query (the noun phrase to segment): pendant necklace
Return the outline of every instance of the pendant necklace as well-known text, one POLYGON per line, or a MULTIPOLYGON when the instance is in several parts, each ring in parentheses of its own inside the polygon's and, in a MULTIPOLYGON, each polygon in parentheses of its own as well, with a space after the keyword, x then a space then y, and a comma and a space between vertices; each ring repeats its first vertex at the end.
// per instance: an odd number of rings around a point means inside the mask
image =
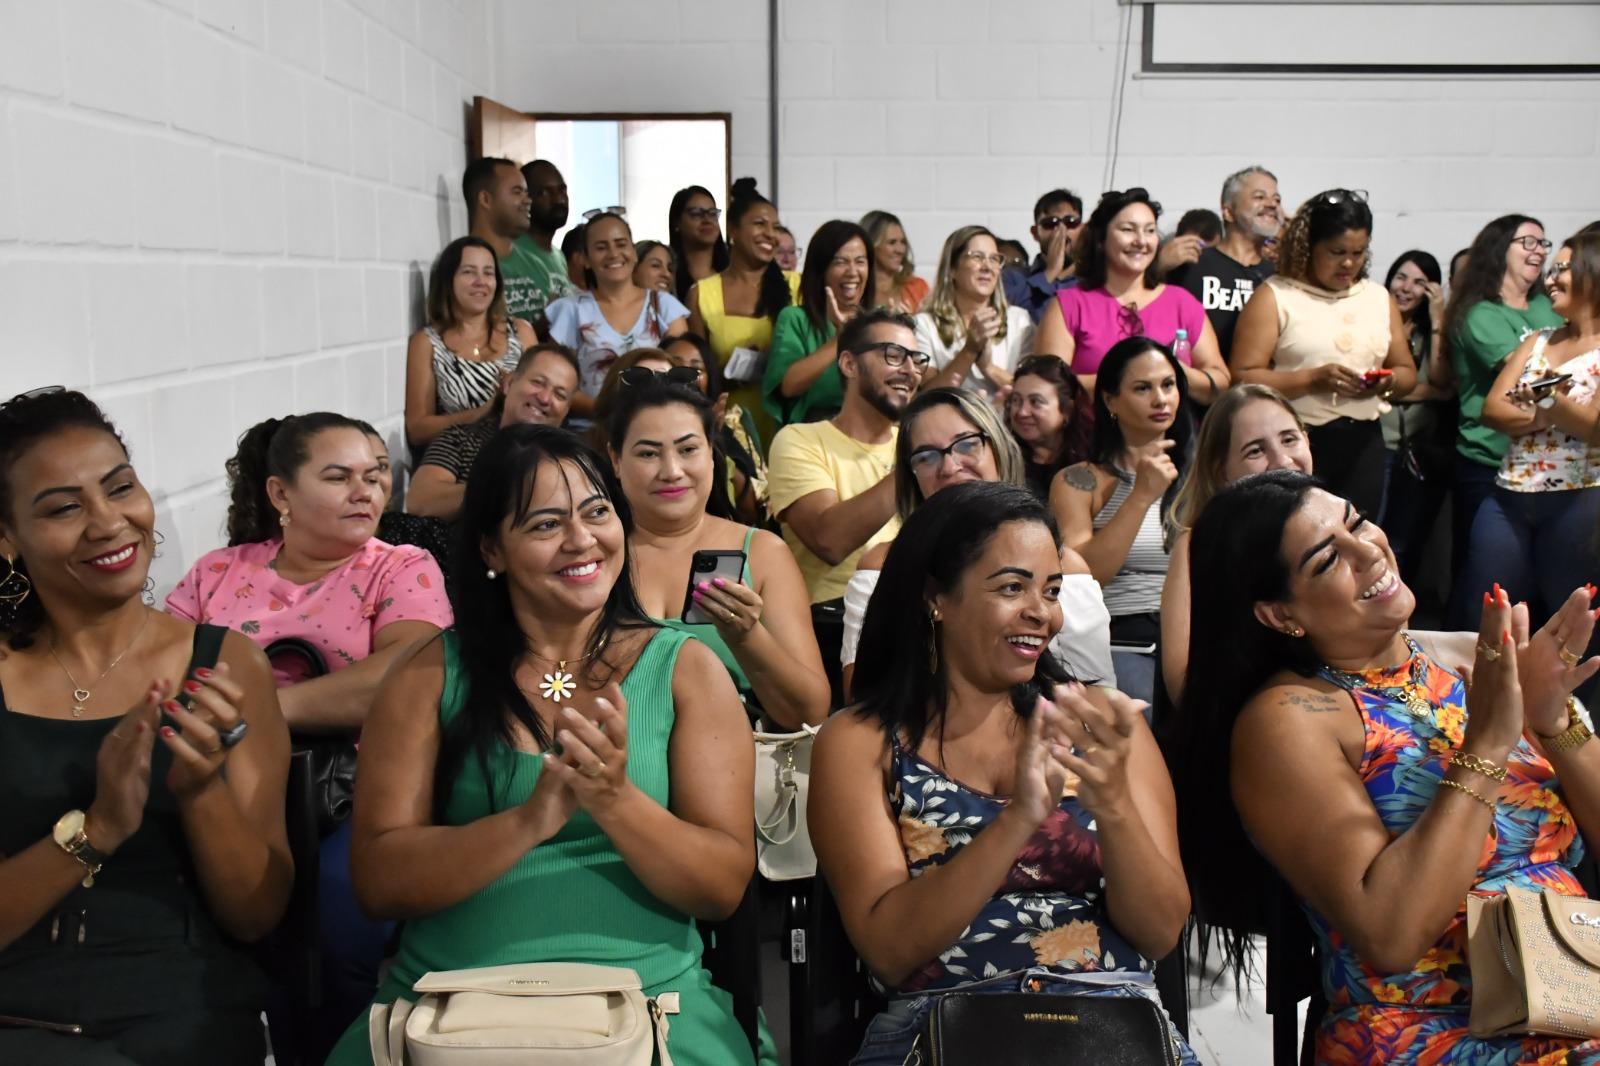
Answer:
MULTIPOLYGON (((604 639, 595 650, 574 660, 562 659, 555 660, 556 664, 555 670, 543 674, 538 688, 542 697, 558 704, 567 699, 571 699, 577 689, 575 676, 567 668, 568 661, 580 664, 601 653, 607 647, 604 639)), ((529 651, 533 657, 549 661, 547 657, 529 651)))
MULTIPOLYGON (((48 650, 73 686, 73 705, 70 712, 74 719, 81 719, 86 710, 85 704, 91 699, 92 693, 90 687, 81 686, 57 653, 53 633, 48 650)), ((128 646, 119 654, 110 663, 91 684, 96 686, 116 668, 137 643, 154 612, 146 610, 144 620, 128 646)))

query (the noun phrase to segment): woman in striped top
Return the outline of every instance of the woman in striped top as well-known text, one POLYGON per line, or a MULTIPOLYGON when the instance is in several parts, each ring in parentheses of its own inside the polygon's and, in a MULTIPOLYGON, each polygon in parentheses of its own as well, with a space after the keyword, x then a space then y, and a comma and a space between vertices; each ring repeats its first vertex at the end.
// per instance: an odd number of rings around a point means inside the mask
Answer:
POLYGON ((1162 522, 1186 466, 1192 432, 1185 370, 1166 347, 1146 337, 1130 337, 1112 346, 1098 367, 1095 384, 1095 421, 1089 461, 1065 468, 1052 484, 1049 500, 1068 545, 1081 554, 1102 587, 1111 622, 1112 650, 1120 689, 1138 698, 1149 699, 1153 690, 1155 646, 1159 635, 1159 610, 1168 561, 1162 522))
POLYGON ((504 376, 515 368, 524 349, 537 341, 526 321, 507 317, 503 283, 494 249, 482 238, 467 236, 447 244, 432 267, 427 302, 428 325, 410 338, 407 357, 405 419, 407 439, 415 446, 426 446, 448 427, 485 416, 504 376))

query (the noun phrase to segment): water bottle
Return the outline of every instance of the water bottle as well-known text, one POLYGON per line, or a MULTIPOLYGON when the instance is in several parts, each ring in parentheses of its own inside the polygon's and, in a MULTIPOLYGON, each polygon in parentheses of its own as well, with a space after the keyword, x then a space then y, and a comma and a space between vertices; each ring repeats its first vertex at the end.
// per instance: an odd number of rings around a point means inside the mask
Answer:
POLYGON ((1189 365, 1191 361, 1191 345, 1188 338, 1187 330, 1181 328, 1176 330, 1172 348, 1172 354, 1182 365, 1189 365))

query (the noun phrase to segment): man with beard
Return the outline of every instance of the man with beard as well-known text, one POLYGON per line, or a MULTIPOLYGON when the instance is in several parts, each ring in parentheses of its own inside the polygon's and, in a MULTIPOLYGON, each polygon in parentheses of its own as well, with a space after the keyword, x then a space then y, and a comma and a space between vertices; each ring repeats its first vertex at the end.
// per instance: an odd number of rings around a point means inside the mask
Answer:
POLYGON ((1281 201, 1275 176, 1260 166, 1250 166, 1227 177, 1221 195, 1222 240, 1200 252, 1197 261, 1178 268, 1167 277, 1168 282, 1184 288, 1201 301, 1214 330, 1223 359, 1228 361, 1237 318, 1256 287, 1274 273, 1274 265, 1263 254, 1264 243, 1277 237, 1282 227, 1281 201))
POLYGON ((560 426, 567 416, 571 398, 578 388, 578 359, 570 349, 558 343, 542 343, 525 350, 516 368, 502 381, 501 390, 484 418, 448 427, 428 448, 409 485, 405 506, 408 514, 454 521, 461 509, 468 475, 478 454, 500 428, 518 423, 560 426))
POLYGON ((851 318, 838 335, 836 360, 844 384, 842 408, 830 421, 792 424, 781 429, 772 443, 769 462, 769 510, 781 523, 783 535, 800 566, 813 605, 841 598, 865 548, 896 535, 900 523, 895 510, 893 469, 899 416, 918 390, 931 356, 917 349, 913 320, 902 313, 878 308, 851 318))
POLYGON ((553 236, 567 221, 569 203, 566 185, 560 172, 546 160, 535 160, 516 171, 513 165, 511 181, 523 192, 523 206, 519 227, 512 232, 500 257, 500 266, 506 289, 506 299, 509 315, 526 319, 542 332, 543 311, 549 302, 572 291, 564 259, 552 246, 553 236))

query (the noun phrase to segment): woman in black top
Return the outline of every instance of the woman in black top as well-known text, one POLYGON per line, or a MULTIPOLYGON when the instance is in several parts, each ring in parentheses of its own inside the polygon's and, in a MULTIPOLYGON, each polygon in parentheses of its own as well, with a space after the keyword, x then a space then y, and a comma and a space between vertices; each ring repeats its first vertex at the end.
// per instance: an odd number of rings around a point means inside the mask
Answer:
POLYGON ((265 658, 245 637, 212 627, 197 627, 152 609, 142 599, 156 540, 153 505, 114 429, 83 394, 55 389, 0 404, 0 726, 0 1063, 261 1064, 266 1053, 259 1013, 268 998, 264 979, 238 947, 271 931, 286 906, 293 875, 283 816, 289 743, 265 658))

